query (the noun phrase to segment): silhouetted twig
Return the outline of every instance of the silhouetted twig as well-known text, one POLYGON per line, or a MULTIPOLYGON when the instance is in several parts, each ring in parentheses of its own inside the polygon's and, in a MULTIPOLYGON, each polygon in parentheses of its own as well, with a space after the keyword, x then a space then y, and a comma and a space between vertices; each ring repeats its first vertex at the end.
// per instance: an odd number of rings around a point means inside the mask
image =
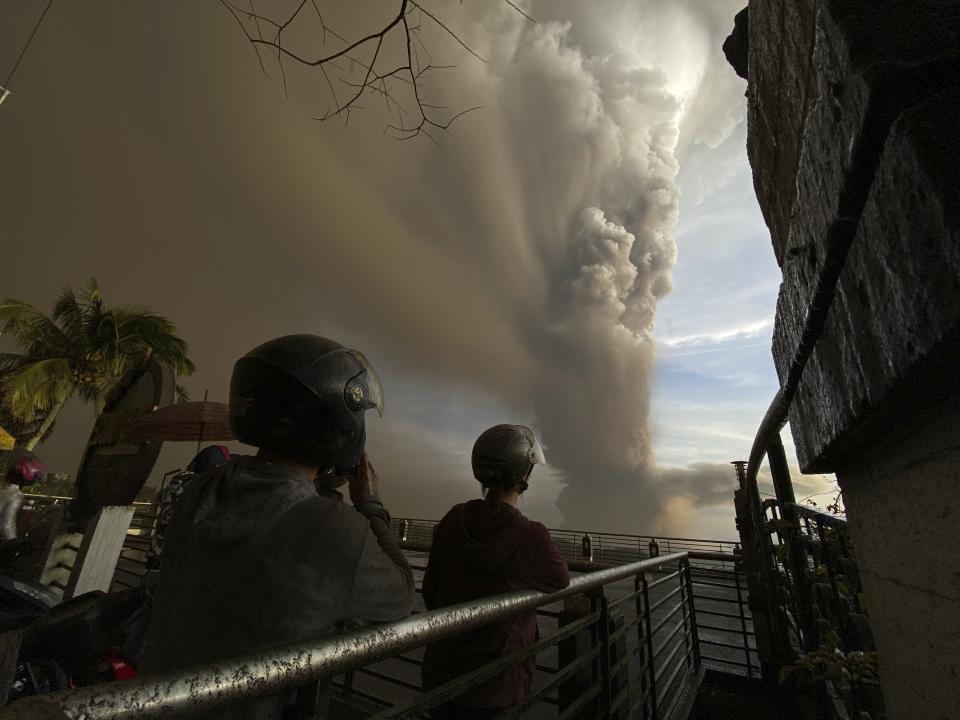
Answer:
MULTIPOLYGON (((275 56, 285 93, 288 89, 285 61, 320 70, 323 77, 329 104, 327 110, 316 118, 324 121, 337 117, 348 123, 352 111, 363 109, 361 102, 365 95, 379 98, 394 119, 385 127, 399 139, 410 139, 423 135, 436 144, 435 131, 447 131, 455 121, 479 107, 452 112, 446 107, 425 101, 424 80, 432 70, 449 70, 455 66, 434 64, 421 35, 424 21, 437 27, 477 60, 487 62, 472 48, 436 13, 426 9, 416 0, 397 0, 397 11, 378 27, 351 41, 331 28, 325 18, 321 0, 302 0, 278 17, 260 10, 258 0, 247 0, 247 7, 236 4, 242 0, 219 0, 235 20, 254 49, 263 72, 268 75, 262 51, 275 56), (285 39, 284 32, 309 21, 312 14, 316 16, 318 49, 312 53, 292 48, 285 39), (399 38, 400 58, 386 49, 395 37, 399 38), (341 65, 346 60, 361 71, 353 74, 341 65)), ((510 0, 496 0, 503 2, 529 22, 535 22, 517 3, 510 0)))

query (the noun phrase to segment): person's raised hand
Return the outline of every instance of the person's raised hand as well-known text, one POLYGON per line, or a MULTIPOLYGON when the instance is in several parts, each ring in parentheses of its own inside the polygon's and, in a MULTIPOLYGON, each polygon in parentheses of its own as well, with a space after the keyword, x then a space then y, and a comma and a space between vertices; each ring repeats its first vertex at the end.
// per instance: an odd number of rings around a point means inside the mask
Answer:
POLYGON ((355 504, 368 497, 374 497, 378 496, 379 477, 375 469, 370 462, 365 450, 362 455, 355 474, 349 479, 349 492, 351 501, 355 504))

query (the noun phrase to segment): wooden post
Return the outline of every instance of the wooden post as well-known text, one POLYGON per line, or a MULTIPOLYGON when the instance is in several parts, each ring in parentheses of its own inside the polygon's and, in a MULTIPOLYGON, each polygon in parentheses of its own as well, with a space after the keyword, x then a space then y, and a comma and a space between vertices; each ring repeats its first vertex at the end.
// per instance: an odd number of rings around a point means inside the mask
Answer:
POLYGON ((109 593, 118 560, 134 511, 133 506, 109 506, 101 509, 88 524, 64 595, 66 599, 97 590, 109 593))

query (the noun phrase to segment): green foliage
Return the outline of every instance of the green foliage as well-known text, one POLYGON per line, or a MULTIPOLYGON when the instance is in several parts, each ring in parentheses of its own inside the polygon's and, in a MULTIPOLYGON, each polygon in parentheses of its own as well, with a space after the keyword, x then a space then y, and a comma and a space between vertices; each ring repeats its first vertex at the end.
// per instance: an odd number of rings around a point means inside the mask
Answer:
POLYGON ((829 632, 821 645, 817 650, 801 655, 796 664, 786 665, 780 669, 779 678, 780 683, 795 682, 801 685, 809 685, 821 680, 829 680, 843 688, 848 688, 854 682, 861 680, 874 679, 878 677, 877 667, 878 657, 876 652, 853 651, 845 654, 839 647, 839 636, 834 632, 829 632))
POLYGON ((14 419, 28 423, 42 417, 46 419, 37 432, 49 432, 49 424, 70 397, 77 395, 85 401, 95 403, 99 413, 106 397, 128 371, 137 367, 152 356, 170 365, 177 375, 189 375, 195 368, 189 359, 187 342, 176 335, 176 329, 171 321, 145 307, 127 306, 106 307, 95 279, 78 295, 70 287, 61 291, 50 318, 28 303, 12 298, 0 299, 0 326, 22 349, 22 353, 0 353, 0 388, 3 406, 14 419))
POLYGON ((71 476, 65 475, 59 475, 50 473, 42 483, 36 483, 24 489, 28 494, 37 495, 46 495, 64 497, 73 497, 75 481, 71 476))

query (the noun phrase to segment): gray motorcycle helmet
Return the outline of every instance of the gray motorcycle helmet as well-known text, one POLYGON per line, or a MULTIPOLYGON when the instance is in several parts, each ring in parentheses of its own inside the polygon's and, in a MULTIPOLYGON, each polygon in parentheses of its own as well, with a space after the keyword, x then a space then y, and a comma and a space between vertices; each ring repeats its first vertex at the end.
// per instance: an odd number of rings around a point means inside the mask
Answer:
POLYGON ((531 429, 523 425, 501 424, 484 431, 476 441, 473 447, 471 460, 474 477, 485 486, 520 484, 525 491, 530 471, 534 465, 546 463, 543 451, 531 429))
POLYGON ((314 463, 321 469, 333 467, 342 475, 354 473, 365 446, 365 410, 376 409, 383 415, 383 389, 376 373, 363 354, 326 338, 305 334, 283 336, 266 342, 250 351, 235 364, 231 381, 230 402, 230 426, 235 437, 245 443, 314 463))

